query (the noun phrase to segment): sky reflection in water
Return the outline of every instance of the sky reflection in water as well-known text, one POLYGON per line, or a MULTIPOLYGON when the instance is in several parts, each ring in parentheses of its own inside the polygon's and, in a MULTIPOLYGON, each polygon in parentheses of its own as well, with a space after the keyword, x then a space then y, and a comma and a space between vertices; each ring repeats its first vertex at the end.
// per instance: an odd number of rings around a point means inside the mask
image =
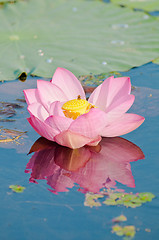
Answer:
POLYGON ((95 147, 86 146, 79 149, 73 150, 59 145, 53 142, 51 142, 41 137, 33 145, 29 153, 35 152, 34 153, 26 166, 25 172, 31 174, 29 181, 35 183, 40 179, 45 179, 47 183, 51 187, 50 191, 55 193, 69 191, 68 188, 72 188, 76 182, 80 188, 79 190, 83 192, 91 192, 95 193, 99 192, 101 188, 115 188, 116 181, 130 187, 135 187, 135 182, 132 174, 130 162, 136 161, 144 158, 144 154, 140 148, 131 142, 121 137, 109 138, 103 138, 99 145, 95 147))

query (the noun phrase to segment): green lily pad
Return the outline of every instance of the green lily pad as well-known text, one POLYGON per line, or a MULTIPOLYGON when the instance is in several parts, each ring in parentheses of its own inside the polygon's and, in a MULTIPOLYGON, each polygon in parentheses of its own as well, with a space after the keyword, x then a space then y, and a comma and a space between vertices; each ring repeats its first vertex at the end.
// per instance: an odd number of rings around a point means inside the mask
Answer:
MULTIPOLYGON (((103 204, 110 206, 121 205, 128 207, 135 208, 140 206, 144 203, 152 201, 153 198, 155 198, 155 195, 149 192, 138 193, 136 194, 119 192, 111 191, 103 191, 98 194, 88 193, 86 193, 84 205, 87 206, 91 207, 96 206, 101 206, 101 202, 99 200, 100 198, 104 198, 105 196, 105 201, 104 199, 103 204)), ((119 215, 119 219, 123 217, 124 220, 125 216, 121 215, 120 217, 119 215)), ((123 221, 121 220, 120 220, 118 221, 123 221)))
POLYGON ((103 194, 96 194, 90 193, 86 193, 86 198, 85 199, 84 206, 94 207, 94 206, 98 207, 96 206, 101 206, 101 204, 98 200, 99 198, 103 198, 103 194))
POLYGON ((112 0, 110 1, 116 4, 127 6, 131 8, 144 9, 142 10, 149 11, 155 11, 159 10, 159 1, 157 0, 112 0))
POLYGON ((145 18, 145 13, 141 12, 134 12, 127 8, 122 8, 111 4, 107 4, 100 1, 68 0, 35 0, 33 1, 19 1, 15 4, 8 4, 0 10, 0 30, 1 34, 0 43, 0 50, 1 54, 0 63, 0 80, 12 80, 19 77, 22 72, 45 77, 51 77, 57 67, 64 67, 72 71, 75 75, 107 73, 113 71, 124 71, 130 69, 131 67, 138 66, 158 57, 159 47, 158 43, 159 35, 159 20, 154 17, 145 18))
POLYGON ((13 190, 11 191, 18 193, 22 193, 24 190, 26 188, 19 185, 10 185, 9 188, 13 190))
POLYGON ((141 206, 143 203, 150 202, 155 196, 151 193, 141 193, 137 194, 119 193, 110 193, 103 203, 106 205, 124 205, 124 206, 133 208, 141 206))
POLYGON ((142 202, 149 202, 153 200, 151 199, 155 198, 155 195, 154 194, 145 192, 146 193, 140 193, 137 195, 142 202))
POLYGON ((119 236, 123 236, 127 237, 132 238, 135 236, 136 231, 134 226, 133 225, 125 226, 123 227, 118 225, 114 225, 113 227, 112 225, 112 232, 119 236))

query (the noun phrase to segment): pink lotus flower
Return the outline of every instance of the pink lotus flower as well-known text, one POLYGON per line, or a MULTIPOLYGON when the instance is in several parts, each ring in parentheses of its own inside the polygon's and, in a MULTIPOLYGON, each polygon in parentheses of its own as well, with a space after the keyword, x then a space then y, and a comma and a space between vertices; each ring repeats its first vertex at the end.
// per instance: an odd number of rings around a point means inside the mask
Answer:
POLYGON ((119 182, 130 187, 135 187, 134 179, 131 170, 130 162, 136 161, 144 158, 144 154, 140 148, 131 142, 120 137, 115 138, 103 138, 101 142, 96 146, 87 146, 77 149, 72 149, 58 145, 43 138, 39 138, 33 145, 30 152, 35 152, 27 164, 25 172, 31 174, 29 182, 38 183, 37 179, 45 179, 48 185, 52 187, 51 192, 64 192, 73 187, 76 183, 80 186, 80 191, 85 192, 99 192, 101 188, 116 188, 116 182, 119 182))
POLYGON ((61 145, 74 149, 79 148, 85 145, 95 146, 101 141, 101 137, 112 137, 122 135, 132 131, 138 127, 143 123, 144 119, 143 117, 135 114, 125 113, 130 108, 134 101, 134 95, 130 94, 131 90, 131 85, 129 77, 114 78, 113 76, 108 78, 94 90, 87 102, 83 88, 77 78, 69 71, 63 68, 57 68, 51 82, 40 80, 37 81, 37 89, 30 89, 24 90, 25 97, 28 105, 28 110, 30 114, 29 122, 36 132, 49 140, 54 141, 61 145))

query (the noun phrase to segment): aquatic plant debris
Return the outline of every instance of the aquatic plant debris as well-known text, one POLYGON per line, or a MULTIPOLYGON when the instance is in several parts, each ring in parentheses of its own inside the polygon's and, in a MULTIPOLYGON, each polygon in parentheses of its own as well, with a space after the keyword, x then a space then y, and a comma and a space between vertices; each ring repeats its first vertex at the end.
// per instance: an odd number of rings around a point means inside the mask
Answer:
POLYGON ((24 107, 23 106, 17 103, 13 103, 9 102, 0 101, 0 122, 16 121, 12 119, 9 119, 16 115, 16 109, 20 109, 24 107))
POLYGON ((156 64, 159 64, 159 57, 157 58, 155 58, 152 62, 156 64))
POLYGON ((18 2, 16 1, 21 1, 19 0, 0 0, 0 5, 3 5, 7 3, 11 3, 12 4, 18 2))
POLYGON ((155 195, 149 192, 137 193, 137 194, 118 192, 111 192, 107 191, 103 193, 104 192, 102 192, 98 194, 88 193, 87 192, 85 200, 84 205, 87 206, 93 207, 94 205, 97 206, 101 206, 101 201, 98 201, 102 198, 105 198, 106 195, 106 199, 102 203, 109 206, 113 206, 122 205, 126 207, 128 207, 135 208, 140 206, 144 203, 152 201, 153 198, 155 198, 155 195))
POLYGON ((0 0, 0 3, 14 3, 20 1, 26 1, 24 0, 0 0))
POLYGON ((115 225, 113 225, 112 228, 112 233, 114 233, 119 236, 124 236, 124 240, 128 239, 132 239, 135 235, 136 231, 135 226, 131 225, 125 226, 121 226, 117 224, 115 225))
POLYGON ((22 136, 28 132, 26 131, 24 132, 16 130, 1 128, 0 131, 0 143, 7 143, 12 142, 17 140, 22 136))
POLYGON ((115 77, 122 77, 122 74, 116 71, 113 71, 108 73, 104 73, 93 75, 95 74, 84 75, 80 75, 78 78, 82 83, 84 86, 84 87, 87 86, 85 87, 93 86, 97 86, 103 82, 104 80, 105 79, 113 75, 115 77))
POLYGON ((151 11, 155 11, 159 10, 159 1, 157 0, 111 0, 111 2, 116 4, 128 7, 137 9, 141 9, 149 12, 151 11))
POLYGON ((147 19, 144 19, 145 13, 133 11, 127 8, 122 8, 113 4, 109 4, 99 1, 86 1, 76 0, 76 6, 77 11, 71 11, 75 6, 75 0, 68 1, 64 0, 36 0, 32 1, 19 1, 15 4, 6 4, 5 8, 0 9, 0 30, 2 38, 0 40, 0 51, 4 53, 0 61, 1 70, 0 73, 0 80, 12 80, 18 77, 23 71, 30 75, 35 75, 45 77, 51 77, 52 73, 61 63, 63 67, 68 68, 77 75, 84 74, 98 74, 103 72, 118 71, 125 71, 135 66, 139 66, 150 61, 158 56, 159 46, 158 47, 159 31, 159 25, 157 19, 151 16, 147 19), (52 59, 53 67, 51 63, 48 59, 52 59), (93 33, 96 28, 96 34, 93 33), (42 52, 38 52, 40 49, 42 52))
POLYGON ((22 193, 26 188, 22 186, 18 185, 10 185, 9 188, 13 190, 11 191, 18 193, 22 193))
POLYGON ((114 223, 117 223, 127 221, 127 217, 126 216, 122 214, 122 215, 119 216, 112 219, 113 224, 114 223))

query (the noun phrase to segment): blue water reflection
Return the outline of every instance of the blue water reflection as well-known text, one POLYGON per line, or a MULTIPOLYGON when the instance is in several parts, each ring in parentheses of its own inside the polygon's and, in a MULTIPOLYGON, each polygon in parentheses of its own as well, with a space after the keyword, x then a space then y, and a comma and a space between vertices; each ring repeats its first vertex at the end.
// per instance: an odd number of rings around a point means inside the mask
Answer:
POLYGON ((35 142, 30 151, 31 152, 35 152, 28 163, 25 172, 31 174, 29 181, 36 183, 40 179, 45 179, 47 183, 52 189, 48 189, 52 192, 63 192, 68 191, 68 188, 72 188, 76 182, 79 186, 79 190, 83 192, 92 192, 97 193, 103 188, 115 188, 116 182, 121 183, 130 187, 135 187, 135 182, 131 170, 130 162, 136 161, 144 158, 144 154, 140 148, 131 142, 121 137, 109 138, 103 138, 99 145, 95 147, 86 146, 79 149, 70 149, 49 141, 41 137, 35 142))

